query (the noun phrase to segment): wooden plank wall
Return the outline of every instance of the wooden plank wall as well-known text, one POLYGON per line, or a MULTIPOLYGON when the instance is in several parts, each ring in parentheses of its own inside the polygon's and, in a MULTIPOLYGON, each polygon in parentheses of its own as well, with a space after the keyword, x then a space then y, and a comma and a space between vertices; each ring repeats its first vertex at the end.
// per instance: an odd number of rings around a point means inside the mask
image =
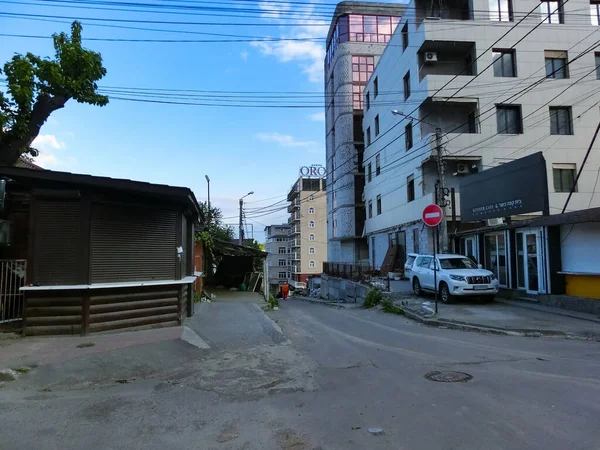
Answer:
POLYGON ((189 297, 191 290, 188 285, 176 285, 172 286, 143 287, 85 291, 52 291, 52 294, 32 291, 27 293, 25 318, 23 331, 24 335, 59 334, 83 334, 153 325, 170 326, 178 325, 188 314, 189 297))

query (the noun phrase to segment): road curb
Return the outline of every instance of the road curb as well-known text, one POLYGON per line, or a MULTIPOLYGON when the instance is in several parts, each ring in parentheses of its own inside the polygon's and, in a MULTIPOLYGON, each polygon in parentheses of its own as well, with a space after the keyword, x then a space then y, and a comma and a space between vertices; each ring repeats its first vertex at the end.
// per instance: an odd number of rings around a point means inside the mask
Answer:
POLYGON ((439 327, 464 331, 473 331, 499 335, 533 337, 557 337, 575 339, 600 341, 600 335, 595 334, 589 335, 583 335, 575 333, 571 333, 555 330, 519 329, 504 329, 477 324, 473 323, 459 322, 433 318, 423 317, 418 314, 407 309, 404 309, 404 314, 407 318, 431 327, 439 327))
POLYGON ((317 304, 319 304, 333 308, 340 309, 345 309, 346 307, 341 303, 331 302, 319 299, 309 297, 297 296, 293 296, 292 298, 298 299, 307 302, 317 304))

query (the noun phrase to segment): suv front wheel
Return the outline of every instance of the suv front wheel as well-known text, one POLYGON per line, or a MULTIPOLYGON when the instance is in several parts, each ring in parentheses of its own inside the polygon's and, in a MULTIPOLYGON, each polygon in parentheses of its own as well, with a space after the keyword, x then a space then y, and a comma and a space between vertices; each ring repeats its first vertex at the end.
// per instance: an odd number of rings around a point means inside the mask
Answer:
POLYGON ((440 287, 439 291, 442 302, 447 304, 452 302, 453 299, 451 294, 450 293, 448 285, 446 283, 442 282, 440 285, 440 287))

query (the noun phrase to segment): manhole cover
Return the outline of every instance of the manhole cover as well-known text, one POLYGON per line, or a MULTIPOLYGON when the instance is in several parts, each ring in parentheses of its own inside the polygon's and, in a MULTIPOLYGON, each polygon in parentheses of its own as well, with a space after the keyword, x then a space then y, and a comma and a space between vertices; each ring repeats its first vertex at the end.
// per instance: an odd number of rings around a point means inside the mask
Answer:
POLYGON ((425 374, 425 378, 432 381, 437 382, 466 382, 472 380, 473 376, 467 373, 462 372, 448 371, 433 371, 425 374))

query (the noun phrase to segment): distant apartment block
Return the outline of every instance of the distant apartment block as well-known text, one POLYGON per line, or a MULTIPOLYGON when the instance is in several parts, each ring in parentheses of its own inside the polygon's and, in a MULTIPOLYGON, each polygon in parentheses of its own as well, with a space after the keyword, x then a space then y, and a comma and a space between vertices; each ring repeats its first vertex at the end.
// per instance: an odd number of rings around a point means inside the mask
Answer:
POLYGON ((278 224, 265 227, 265 250, 268 255, 266 259, 267 273, 269 288, 270 293, 277 293, 280 286, 289 280, 291 276, 289 269, 288 236, 290 225, 286 224, 278 224))
POLYGON ((290 227, 288 231, 288 241, 290 268, 290 285, 301 288, 305 287, 309 277, 321 275, 323 267, 323 262, 327 260, 326 197, 325 193, 326 187, 326 178, 310 178, 300 177, 294 184, 288 194, 287 199, 289 203, 288 210, 290 214, 288 221, 290 227))

